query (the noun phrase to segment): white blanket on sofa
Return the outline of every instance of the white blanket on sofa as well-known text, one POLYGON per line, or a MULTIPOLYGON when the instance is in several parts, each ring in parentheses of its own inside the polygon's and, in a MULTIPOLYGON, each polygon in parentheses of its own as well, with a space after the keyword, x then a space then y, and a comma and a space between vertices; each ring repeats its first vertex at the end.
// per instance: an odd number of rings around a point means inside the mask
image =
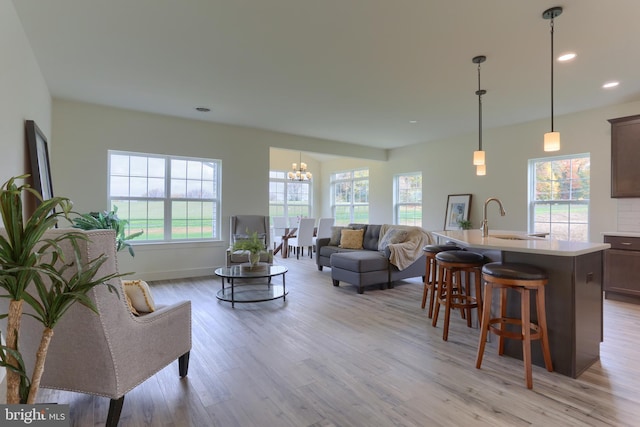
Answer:
POLYGON ((380 240, 391 229, 400 229, 408 231, 405 241, 400 243, 393 243, 388 245, 390 252, 389 261, 400 270, 407 268, 423 255, 423 246, 433 244, 434 240, 431 234, 420 227, 388 224, 382 224, 380 232, 380 240))

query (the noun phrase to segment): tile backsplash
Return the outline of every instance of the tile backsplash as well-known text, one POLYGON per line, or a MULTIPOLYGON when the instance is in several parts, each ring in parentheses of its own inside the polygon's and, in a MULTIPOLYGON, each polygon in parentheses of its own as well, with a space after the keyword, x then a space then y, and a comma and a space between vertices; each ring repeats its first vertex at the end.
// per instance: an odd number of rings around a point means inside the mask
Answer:
POLYGON ((621 198, 617 200, 617 213, 618 231, 635 232, 640 232, 640 198, 621 198))

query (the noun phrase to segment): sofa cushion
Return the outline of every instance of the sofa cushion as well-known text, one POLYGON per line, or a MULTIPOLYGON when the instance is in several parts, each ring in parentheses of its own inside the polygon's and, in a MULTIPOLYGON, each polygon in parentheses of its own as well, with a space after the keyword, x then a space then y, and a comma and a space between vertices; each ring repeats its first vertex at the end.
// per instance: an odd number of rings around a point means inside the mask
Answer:
POLYGON ((381 225, 377 225, 369 224, 366 228, 363 239, 363 248, 367 250, 371 250, 376 251, 378 250, 378 244, 380 236, 381 225))
POLYGON ((346 228, 347 227, 341 226, 333 226, 332 228, 332 232, 328 245, 337 247, 340 243, 341 233, 342 230, 346 228))
POLYGON ((343 229, 341 232, 341 236, 340 243, 339 247, 347 249, 363 249, 363 241, 364 229, 357 230, 343 229))
POLYGON ((376 271, 388 271, 388 261, 381 252, 365 251, 353 251, 355 252, 336 253, 331 256, 331 267, 351 271, 362 273, 376 271))
POLYGON ((395 228, 391 228, 380 238, 377 249, 381 251, 385 250, 389 244, 393 244, 402 243, 407 239, 408 235, 408 231, 403 229, 395 228))

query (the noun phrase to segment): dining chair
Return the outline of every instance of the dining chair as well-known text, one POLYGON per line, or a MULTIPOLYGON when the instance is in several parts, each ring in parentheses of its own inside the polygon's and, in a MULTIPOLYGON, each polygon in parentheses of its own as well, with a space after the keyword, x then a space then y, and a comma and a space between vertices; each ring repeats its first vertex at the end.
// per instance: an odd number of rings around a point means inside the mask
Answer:
POLYGON ((282 238, 285 234, 285 232, 288 227, 287 217, 282 216, 272 216, 273 224, 272 230, 274 250, 282 243, 282 238))
POLYGON ((316 246, 317 239, 331 237, 332 229, 336 218, 329 217, 324 218, 320 218, 318 221, 317 231, 316 234, 313 238, 312 244, 314 250, 316 246))
POLYGON ((304 247, 309 248, 309 252, 311 259, 313 251, 312 252, 311 248, 313 244, 313 238, 315 223, 315 218, 301 218, 298 227, 295 237, 289 239, 289 247, 295 248, 297 260, 299 259, 301 250, 304 257, 304 247))

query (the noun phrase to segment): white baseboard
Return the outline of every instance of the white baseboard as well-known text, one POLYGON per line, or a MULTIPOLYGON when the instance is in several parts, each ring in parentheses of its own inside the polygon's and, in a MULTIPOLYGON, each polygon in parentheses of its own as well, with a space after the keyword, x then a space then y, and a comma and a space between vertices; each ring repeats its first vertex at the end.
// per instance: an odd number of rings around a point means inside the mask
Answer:
POLYGON ((214 276, 214 267, 209 268, 200 268, 177 270, 146 272, 140 272, 127 276, 122 277, 123 280, 130 280, 135 279, 147 281, 167 280, 188 278, 195 277, 214 276))

